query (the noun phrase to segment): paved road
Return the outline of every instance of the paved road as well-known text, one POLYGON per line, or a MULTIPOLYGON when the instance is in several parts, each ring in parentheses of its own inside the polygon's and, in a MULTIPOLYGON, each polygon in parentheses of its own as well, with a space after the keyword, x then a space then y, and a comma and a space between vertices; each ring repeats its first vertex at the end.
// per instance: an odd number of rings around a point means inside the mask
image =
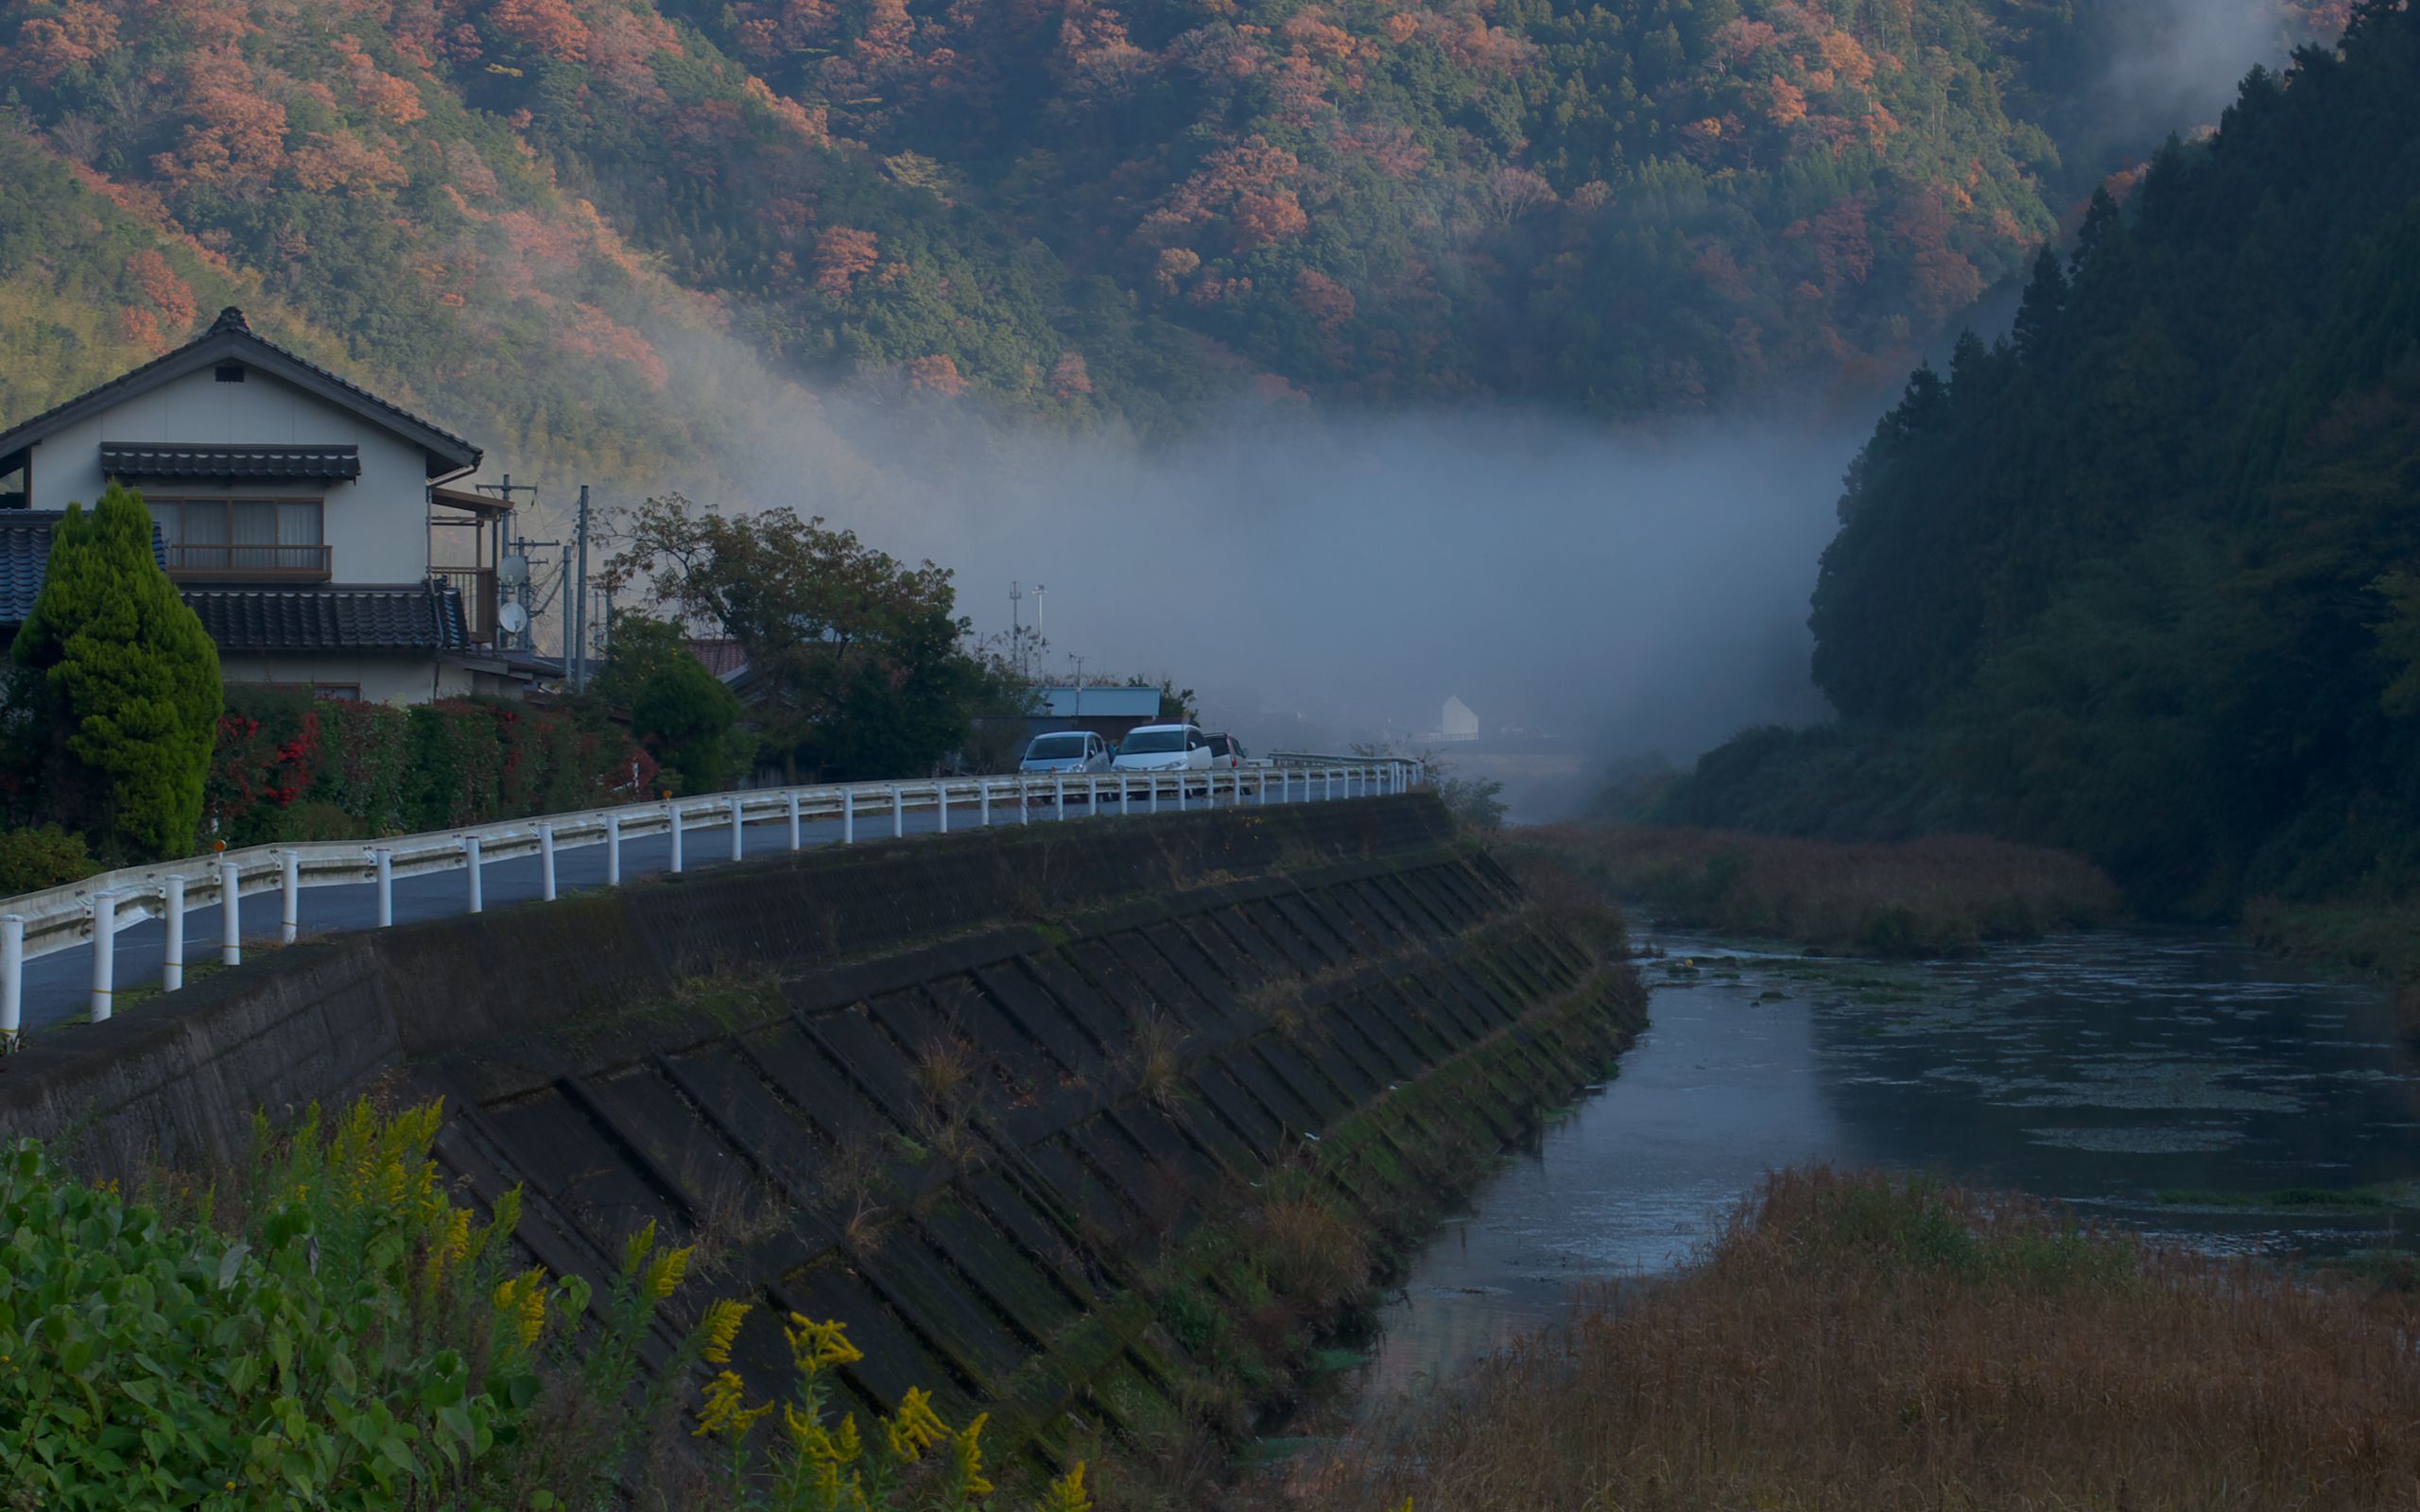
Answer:
MULTIPOLYGON (((26 1031, 83 1018, 89 1010, 93 964, 91 949, 78 946, 24 963, 23 1025, 26 1031)), ((118 1012, 138 1013, 159 983, 165 954, 164 921, 153 919, 118 929, 113 965, 118 1012)), ((375 885, 365 884, 304 888, 298 894, 302 936, 375 927, 375 885)), ((456 916, 468 911, 468 873, 458 869, 393 879, 393 916, 398 922, 456 916)), ((482 901, 490 908, 541 897, 541 861, 535 853, 486 863, 481 869, 482 901)), ((605 885, 606 850, 600 844, 557 850, 558 892, 605 885)), ((215 902, 187 913, 183 957, 189 966, 218 959, 221 912, 215 902)), ((701 829, 694 817, 683 837, 685 871, 729 862, 729 827, 723 823, 701 829)), ((657 834, 626 838, 622 845, 623 878, 631 881, 668 869, 669 836, 657 834)), ((277 939, 282 896, 269 890, 241 900, 241 934, 247 942, 277 939)), ((787 843, 786 817, 745 826, 745 854, 753 858, 778 853, 787 843)), ((890 837, 890 814, 883 807, 858 811, 854 833, 859 844, 890 837)), ((834 819, 803 823, 802 839, 807 845, 836 844, 841 826, 834 819)), ((904 815, 904 833, 925 834, 938 828, 935 813, 911 809, 904 815)), ((952 831, 976 828, 978 810, 969 801, 952 802, 952 831)), ((1031 806, 1028 823, 1056 822, 1046 798, 1031 806)), ((994 802, 994 824, 1019 823, 1015 805, 994 802)), ((1080 794, 1066 810, 1071 820, 1086 816, 1080 794)), ((1356 783, 1338 782, 1339 798, 1360 796, 1356 783)), ((1105 815, 1117 812, 1114 798, 1101 804, 1105 815)), ((1216 806, 1231 807, 1233 800, 1222 796, 1216 806)))

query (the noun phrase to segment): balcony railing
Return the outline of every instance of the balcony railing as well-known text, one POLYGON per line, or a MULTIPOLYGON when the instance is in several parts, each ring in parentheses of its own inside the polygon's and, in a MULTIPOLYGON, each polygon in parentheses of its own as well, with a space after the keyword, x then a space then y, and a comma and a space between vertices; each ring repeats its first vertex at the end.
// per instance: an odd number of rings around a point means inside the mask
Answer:
POLYGON ((167 572, 178 579, 191 581, 327 581, 332 576, 332 547, 324 545, 175 543, 167 546, 167 572))
POLYGON ((463 601, 468 635, 472 642, 485 644, 493 643, 496 637, 497 592, 496 576, 493 569, 481 567, 441 567, 431 568, 432 576, 456 586, 463 601))

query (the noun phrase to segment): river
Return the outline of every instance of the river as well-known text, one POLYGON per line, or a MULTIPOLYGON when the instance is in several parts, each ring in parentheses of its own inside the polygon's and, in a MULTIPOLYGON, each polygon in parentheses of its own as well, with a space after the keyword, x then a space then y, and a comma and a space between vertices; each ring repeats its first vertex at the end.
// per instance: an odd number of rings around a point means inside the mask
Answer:
POLYGON ((1972 958, 1904 965, 1824 960, 1647 930, 1639 937, 1666 954, 1638 963, 1651 988, 1652 1023, 1608 1083, 1516 1156, 1429 1246, 1382 1315, 1382 1332, 1356 1383, 1364 1411, 1385 1408, 1512 1336, 1559 1319, 1576 1281, 1658 1273, 1685 1263, 1767 1170, 1805 1162, 1909 1168, 2064 1200, 2084 1214, 2215 1250, 2352 1249, 2420 1224, 2420 1058, 2393 1036, 2387 997, 2377 987, 2326 979, 2214 934, 2103 933, 1988 949, 1972 958), (2361 1191, 2325 1205, 2278 1206, 2265 1195, 2294 1187, 2361 1191))

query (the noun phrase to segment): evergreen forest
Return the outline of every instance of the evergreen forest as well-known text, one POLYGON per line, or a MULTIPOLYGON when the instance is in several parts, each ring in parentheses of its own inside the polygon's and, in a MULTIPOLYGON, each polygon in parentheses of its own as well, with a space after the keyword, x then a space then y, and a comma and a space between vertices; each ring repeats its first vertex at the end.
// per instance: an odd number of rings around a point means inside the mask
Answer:
POLYGON ((2098 195, 2068 248, 2037 258, 2008 337, 1961 340, 1945 370, 1919 368, 1852 468, 1813 603, 1814 674, 1840 718, 1817 729, 1752 730, 1714 752, 1653 804, 1668 818, 1816 835, 1880 837, 1968 829, 2071 849, 2100 862, 2148 908, 2187 917, 2222 917, 2251 900, 2393 902, 2420 885, 2420 11, 2375 0, 2358 9, 2340 48, 2306 48, 2284 73, 2254 72, 2214 136, 2168 144, 2125 202, 2098 195))

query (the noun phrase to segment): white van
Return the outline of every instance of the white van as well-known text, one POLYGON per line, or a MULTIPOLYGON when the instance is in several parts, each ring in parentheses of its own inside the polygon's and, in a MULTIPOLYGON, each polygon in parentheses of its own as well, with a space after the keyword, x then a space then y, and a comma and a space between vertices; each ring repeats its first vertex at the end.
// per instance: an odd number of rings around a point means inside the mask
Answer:
POLYGON ((1113 769, 1133 771, 1208 769, 1213 764, 1208 739, 1200 727, 1190 724, 1145 725, 1132 730, 1118 745, 1113 762, 1113 769))
POLYGON ((1110 769, 1110 750, 1102 736, 1089 731, 1059 731, 1038 735, 1030 744, 1018 768, 1022 773, 1096 773, 1110 769))

